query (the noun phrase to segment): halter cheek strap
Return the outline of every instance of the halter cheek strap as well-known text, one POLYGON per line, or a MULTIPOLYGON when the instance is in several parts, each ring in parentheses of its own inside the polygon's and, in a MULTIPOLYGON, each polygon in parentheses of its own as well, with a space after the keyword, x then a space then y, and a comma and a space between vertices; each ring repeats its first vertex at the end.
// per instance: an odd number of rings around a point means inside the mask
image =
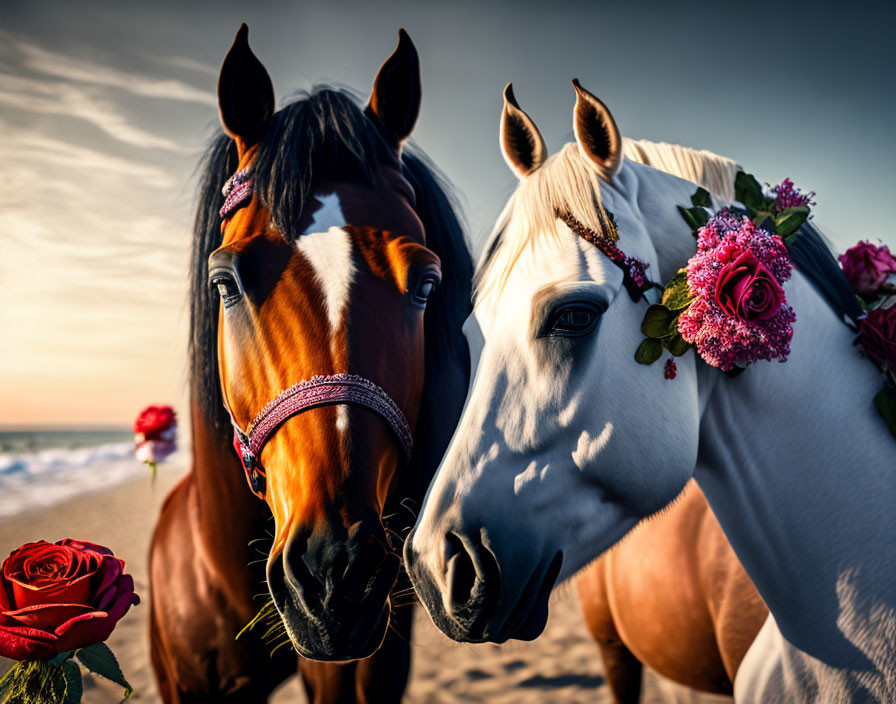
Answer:
POLYGON ((607 256, 623 273, 623 283, 632 300, 636 302, 643 297, 649 301, 647 293, 652 289, 661 288, 647 278, 646 271, 648 264, 634 257, 627 256, 615 243, 618 239, 617 231, 611 214, 609 218, 605 217, 602 209, 598 209, 599 217, 606 234, 596 232, 575 219, 569 212, 557 211, 555 215, 576 234, 592 244, 607 256))
POLYGON ((380 386, 363 377, 345 373, 314 377, 296 384, 282 392, 265 406, 244 432, 237 422, 225 400, 224 406, 230 416, 234 432, 233 445, 241 460, 251 492, 264 500, 266 487, 266 473, 260 461, 260 455, 264 446, 283 422, 296 415, 311 408, 344 403, 362 406, 379 414, 393 431, 407 458, 411 457, 413 438, 409 423, 398 406, 380 386))

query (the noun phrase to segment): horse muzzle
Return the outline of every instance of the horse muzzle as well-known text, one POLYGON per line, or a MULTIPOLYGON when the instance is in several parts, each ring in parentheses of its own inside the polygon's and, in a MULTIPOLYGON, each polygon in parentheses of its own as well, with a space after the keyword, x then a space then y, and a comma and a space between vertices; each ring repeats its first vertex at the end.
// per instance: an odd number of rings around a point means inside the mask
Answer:
POLYGON ((333 530, 319 529, 307 534, 295 533, 280 555, 269 560, 267 573, 270 592, 290 639, 300 654, 312 660, 341 661, 364 658, 373 654, 383 641, 390 619, 389 595, 398 575, 401 559, 388 549, 383 530, 378 521, 371 526, 366 522, 357 523, 349 529, 347 536, 337 536, 333 530))
POLYGON ((442 556, 436 551, 421 553, 416 545, 414 531, 409 535, 404 549, 405 565, 418 596, 439 628, 452 639, 463 642, 489 642, 502 643, 510 639, 533 640, 541 634, 547 622, 549 597, 562 567, 562 553, 558 552, 549 559, 530 563, 532 555, 526 555, 526 562, 513 571, 499 557, 484 528, 478 531, 445 533, 442 556), (525 576, 515 577, 521 571, 525 576))

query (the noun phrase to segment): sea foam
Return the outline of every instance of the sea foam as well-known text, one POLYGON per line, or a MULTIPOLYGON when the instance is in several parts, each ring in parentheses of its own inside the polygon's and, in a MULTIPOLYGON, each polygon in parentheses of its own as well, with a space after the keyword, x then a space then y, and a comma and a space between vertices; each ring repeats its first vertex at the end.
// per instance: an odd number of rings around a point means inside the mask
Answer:
MULTIPOLYGON (((54 505, 80 494, 97 492, 148 474, 148 469, 134 458, 134 446, 132 441, 71 449, 46 449, 31 453, 0 453, 0 522, 29 511, 54 505)), ((182 451, 171 457, 171 463, 179 462, 182 451)))

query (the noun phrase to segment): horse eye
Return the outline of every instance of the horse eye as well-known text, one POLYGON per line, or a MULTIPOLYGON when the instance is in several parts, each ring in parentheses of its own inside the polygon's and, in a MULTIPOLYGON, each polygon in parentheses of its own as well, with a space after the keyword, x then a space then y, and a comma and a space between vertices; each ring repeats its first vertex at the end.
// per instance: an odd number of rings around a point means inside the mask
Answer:
POLYGON ((422 278, 417 285, 412 297, 412 302, 419 307, 425 307, 429 298, 438 282, 437 277, 430 275, 422 278))
POLYGON ((554 311, 547 321, 540 336, 560 336, 564 337, 583 336, 591 332, 599 319, 602 311, 595 307, 587 304, 577 304, 573 306, 567 306, 554 311))
POLYGON ((228 308, 236 304, 242 298, 242 293, 235 281, 229 274, 221 273, 212 274, 209 285, 217 287, 218 293, 225 308, 228 308))

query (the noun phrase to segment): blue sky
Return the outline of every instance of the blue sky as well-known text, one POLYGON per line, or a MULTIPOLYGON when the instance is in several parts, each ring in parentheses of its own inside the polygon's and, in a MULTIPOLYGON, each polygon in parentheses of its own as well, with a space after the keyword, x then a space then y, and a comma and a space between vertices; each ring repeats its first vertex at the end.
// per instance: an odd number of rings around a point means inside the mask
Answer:
POLYGON ((573 75, 608 104, 626 136, 677 142, 729 155, 763 180, 777 183, 786 176, 817 194, 816 220, 840 250, 865 237, 896 244, 890 219, 893 185, 896 42, 891 37, 896 11, 885 3, 799 4, 688 3, 686 10, 672 3, 530 2, 253 2, 37 2, 0 7, 0 150, 5 168, 0 207, 0 423, 127 422, 145 402, 185 402, 186 274, 195 162, 217 122, 214 94, 217 70, 240 22, 248 22, 252 46, 268 68, 281 99, 318 81, 332 81, 366 93, 377 68, 394 47, 398 27, 406 27, 421 53, 424 99, 415 138, 458 187, 474 243, 481 240, 516 183, 498 153, 497 134, 503 86, 512 79, 518 99, 540 127, 552 152, 570 138, 573 75))

